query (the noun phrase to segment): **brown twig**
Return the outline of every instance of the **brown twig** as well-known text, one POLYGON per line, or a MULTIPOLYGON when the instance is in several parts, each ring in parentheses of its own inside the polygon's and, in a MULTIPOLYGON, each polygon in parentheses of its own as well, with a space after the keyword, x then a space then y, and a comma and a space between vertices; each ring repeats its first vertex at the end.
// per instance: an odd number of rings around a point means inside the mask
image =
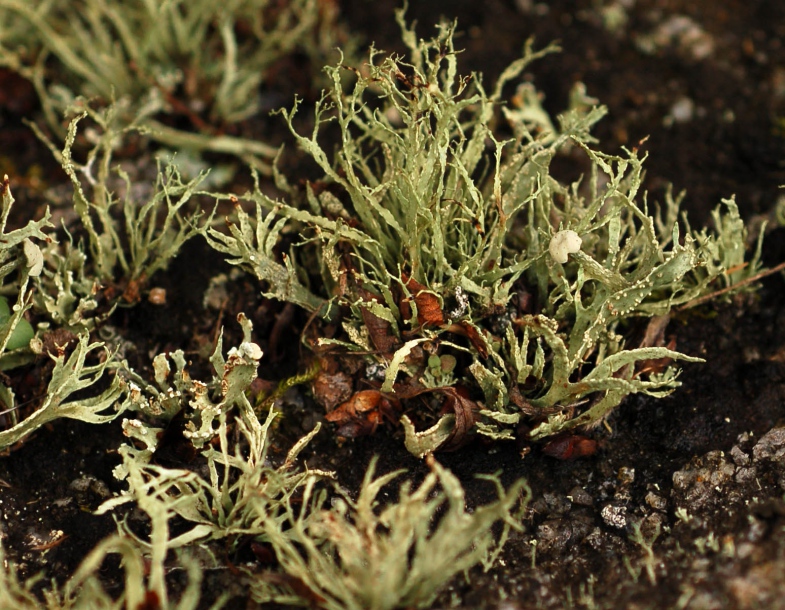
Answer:
POLYGON ((727 287, 709 294, 694 299, 677 308, 677 311, 683 311, 705 303, 717 297, 741 287, 745 286, 773 274, 785 269, 785 262, 783 262, 770 269, 762 271, 746 279, 727 287))

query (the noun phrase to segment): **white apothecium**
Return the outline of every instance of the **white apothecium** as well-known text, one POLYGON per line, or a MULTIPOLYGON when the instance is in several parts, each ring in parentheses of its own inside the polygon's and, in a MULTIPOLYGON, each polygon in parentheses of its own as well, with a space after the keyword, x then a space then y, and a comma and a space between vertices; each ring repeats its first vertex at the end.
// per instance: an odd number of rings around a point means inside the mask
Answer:
POLYGON ((549 250, 550 254, 555 261, 562 264, 566 263, 568 259, 568 255, 579 251, 582 243, 582 240, 576 232, 572 230, 563 230, 556 233, 552 238, 549 245, 549 250))

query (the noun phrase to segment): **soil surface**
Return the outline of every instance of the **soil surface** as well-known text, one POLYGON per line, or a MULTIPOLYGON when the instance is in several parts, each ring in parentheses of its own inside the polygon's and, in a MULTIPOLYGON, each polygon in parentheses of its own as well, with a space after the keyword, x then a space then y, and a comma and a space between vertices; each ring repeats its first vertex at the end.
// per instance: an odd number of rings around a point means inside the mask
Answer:
MULTIPOLYGON (((782 608, 785 595, 785 284, 781 274, 768 277, 754 296, 729 301, 673 321, 668 330, 682 352, 704 358, 706 363, 684 365, 681 388, 664 400, 630 396, 603 427, 591 432, 601 447, 593 456, 575 461, 556 461, 535 448, 523 458, 518 444, 472 445, 437 457, 464 482, 470 504, 479 505, 493 499, 493 490, 474 475, 502 471, 505 484, 524 476, 533 492, 523 532, 512 535, 498 566, 485 574, 478 568, 452 582, 434 607, 527 609, 532 608, 782 608)), ((661 199, 669 185, 687 192, 684 205, 694 226, 710 221, 710 209, 734 194, 745 219, 755 225, 772 213, 785 173, 785 3, 767 1, 607 0, 603 1, 463 0, 448 2, 411 2, 408 17, 417 19, 419 35, 426 37, 441 16, 459 21, 462 72, 480 71, 488 84, 520 54, 524 41, 533 35, 540 46, 557 39, 564 51, 539 61, 528 70, 550 112, 565 108, 570 87, 579 80, 610 112, 595 131, 604 152, 637 145, 649 153, 646 183, 650 201, 661 199)), ((41 572, 62 582, 99 540, 116 530, 112 517, 96 517, 90 512, 120 487, 111 474, 122 437, 118 422, 100 427, 58 420, 0 459, 0 526, 8 554, 25 577, 41 572)), ((152 284, 168 289, 167 306, 146 303, 116 314, 110 323, 136 344, 139 368, 149 367, 149 355, 175 348, 196 351, 220 323, 215 311, 202 308, 202 296, 211 275, 228 270, 206 245, 198 241, 152 284)), ((298 338, 307 316, 261 298, 259 285, 244 280, 234 285, 224 321, 241 311, 253 312, 255 331, 273 362, 263 362, 259 377, 274 380, 299 370, 298 338), (273 331, 280 318, 291 322, 273 331)), ((356 489, 372 454, 380 454, 379 472, 407 467, 417 479, 426 467, 404 451, 400 432, 384 428, 373 436, 337 444, 327 427, 310 450, 309 464, 336 470, 343 486, 356 489)), ((21 124, 21 118, 36 118, 36 103, 0 99, 4 150, 13 150, 13 173, 27 181, 15 189, 20 209, 41 210, 41 180, 51 189, 64 181, 46 151, 21 124)), ((402 50, 392 1, 344 0, 338 3, 350 30, 383 50, 402 50)), ((785 260, 785 229, 775 229, 766 236, 763 261, 770 267, 785 260)), ((292 398, 299 421, 292 435, 323 417, 305 394, 292 398)), ((204 605, 235 576, 228 571, 207 576, 204 605)), ((285 166, 295 169, 302 159, 290 143, 285 166)), ((109 564, 106 583, 119 590, 116 571, 109 564)), ((229 607, 248 607, 240 589, 229 607)), ((283 134, 278 116, 264 131, 283 134)))

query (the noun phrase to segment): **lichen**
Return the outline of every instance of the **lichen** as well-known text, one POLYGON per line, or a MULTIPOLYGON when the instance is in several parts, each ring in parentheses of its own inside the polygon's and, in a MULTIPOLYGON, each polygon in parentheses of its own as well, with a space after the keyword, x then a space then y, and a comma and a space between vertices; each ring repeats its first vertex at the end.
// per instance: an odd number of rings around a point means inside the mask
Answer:
POLYGON ((460 76, 453 26, 442 24, 432 41, 420 41, 397 12, 410 57, 384 56, 372 48, 366 65, 355 68, 340 64, 328 69, 334 83, 316 106, 314 131, 301 135, 293 123, 301 103, 281 112, 298 143, 324 173, 320 181, 297 190, 278 175, 285 197, 276 201, 257 187, 242 198, 255 207, 255 217, 239 207, 227 234, 210 227, 205 237, 235 265, 267 283, 266 295, 296 304, 343 328, 345 334, 320 339, 318 348, 336 347, 363 355, 368 364, 385 370, 381 392, 405 399, 432 385, 427 375, 429 357, 451 356, 464 360, 454 377, 469 391, 470 400, 443 403, 440 425, 433 411, 408 412, 407 438, 425 452, 460 443, 471 431, 500 440, 526 424, 534 440, 602 422, 629 393, 664 396, 678 386, 676 361, 699 361, 665 346, 663 320, 677 308, 689 306, 720 288, 746 288, 758 270, 760 246, 745 260, 745 229, 734 200, 727 200, 714 212, 714 229, 693 230, 679 215, 679 200, 668 195, 663 205, 652 209, 640 192, 644 159, 633 149, 614 156, 594 149, 590 129, 606 112, 576 86, 571 107, 552 122, 527 83, 521 84, 514 102, 504 105, 503 91, 532 61, 555 48, 533 51, 530 44, 488 94, 477 74, 460 76), (562 185, 549 172, 554 157, 577 148, 582 151, 589 178, 562 185), (333 154, 321 143, 321 133, 332 123, 341 131, 339 149, 333 154), (300 232, 304 239, 281 258, 275 249, 283 234, 300 232), (633 329, 648 319, 658 331, 633 344, 633 329), (502 140, 498 121, 504 117, 515 138, 502 140), (410 421, 441 433, 416 436, 410 421), (344 83, 351 76, 355 84, 347 93, 344 83), (317 279, 312 263, 321 266, 317 279))

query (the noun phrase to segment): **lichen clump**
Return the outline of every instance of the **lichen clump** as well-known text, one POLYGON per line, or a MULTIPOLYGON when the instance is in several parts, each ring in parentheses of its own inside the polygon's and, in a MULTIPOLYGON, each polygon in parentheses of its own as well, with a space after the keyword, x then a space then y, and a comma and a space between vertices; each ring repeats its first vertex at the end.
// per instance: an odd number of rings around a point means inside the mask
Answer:
MULTIPOLYGON (((420 42, 398 14, 410 57, 385 56, 372 49, 367 63, 355 69, 340 65, 327 69, 333 84, 316 106, 314 130, 303 136, 293 124, 300 103, 282 113, 298 143, 323 171, 323 179, 298 190, 278 178, 286 197, 274 200, 257 188, 245 197, 256 206, 255 216, 240 209, 229 233, 208 229, 208 241, 237 265, 267 283, 270 296, 293 302, 342 327, 342 335, 319 338, 312 347, 327 364, 338 350, 355 356, 379 377, 370 381, 383 394, 394 420, 397 401, 421 397, 403 418, 407 446, 417 455, 461 444, 471 432, 504 440, 524 429, 536 440, 600 422, 631 392, 663 397, 677 386, 677 367, 650 363, 698 360, 664 346, 664 317, 698 297, 748 278, 759 269, 758 251, 744 264, 745 229, 733 200, 726 200, 715 214, 715 230, 693 231, 678 215, 678 201, 671 198, 652 210, 640 193, 643 161, 635 149, 613 156, 594 149, 589 129, 606 113, 576 85, 569 107, 553 125, 529 83, 520 84, 512 103, 504 104, 503 92, 532 61, 553 48, 535 52, 527 45, 524 57, 509 67, 489 93, 477 75, 460 76, 453 40, 454 26, 443 24, 434 40, 420 42), (561 184, 549 172, 554 157, 576 147, 582 149, 589 176, 572 184, 561 184), (272 251, 284 230, 303 234, 283 262, 272 251), (430 364, 444 356, 459 364, 451 370, 452 386, 443 385, 430 364), (320 142, 327 124, 336 124, 342 137, 334 153, 320 142), (653 330, 634 345, 626 335, 650 318, 653 330), (437 404, 420 400, 425 393, 442 397, 437 404), (314 279, 310 260, 318 263, 322 275, 314 279)), ((337 407, 340 420, 362 417, 351 400, 337 407)), ((369 380, 356 376, 356 389, 369 380)))
MULTIPOLYGON (((485 476, 497 493, 488 504, 467 508, 462 485, 432 454, 464 445, 472 438, 536 441, 600 423, 631 393, 664 396, 678 387, 676 362, 699 360, 675 350, 664 338, 669 316, 706 298, 750 285, 759 270, 760 240, 750 257, 745 251, 746 231, 734 200, 726 200, 714 213, 714 229, 693 230, 679 214, 677 198, 650 207, 641 192, 643 159, 634 148, 616 156, 599 152, 589 132, 606 112, 576 84, 568 108, 554 122, 540 105, 537 92, 520 77, 530 63, 556 47, 535 51, 531 44, 488 91, 477 74, 460 76, 453 24, 442 24, 433 40, 420 40, 397 12, 409 57, 388 56, 372 48, 367 63, 353 66, 350 56, 326 69, 328 88, 315 104, 311 133, 301 134, 302 100, 280 113, 297 144, 322 174, 299 186, 263 161, 271 150, 222 135, 199 121, 240 124, 259 110, 260 71, 280 56, 262 43, 283 48, 290 32, 304 35, 320 22, 315 0, 282 3, 270 30, 261 27, 267 1, 198 4, 84 0, 85 13, 65 19, 60 2, 0 1, 13 27, 0 31, 0 61, 34 80, 50 127, 64 136, 62 148, 33 127, 59 160, 74 193, 69 225, 56 234, 48 211, 19 229, 6 230, 13 199, 7 178, 0 186, 0 400, 4 404, 0 449, 8 448, 49 422, 65 416, 96 424, 120 419, 124 437, 114 475, 125 487, 98 512, 139 508, 150 525, 139 534, 132 519, 118 516, 118 534, 98 545, 69 582, 45 592, 51 607, 197 607, 202 569, 251 547, 274 554, 274 572, 239 569, 253 600, 336 608, 426 607, 457 572, 493 565, 513 528, 519 530, 528 495, 522 480, 503 488, 497 475, 485 476), (120 308, 133 307, 189 240, 202 237, 232 265, 264 283, 264 295, 308 311, 303 368, 267 394, 255 383, 263 351, 249 317, 237 315, 243 338, 226 352, 219 322, 214 337, 195 350, 130 347, 112 324, 120 308), (429 466, 419 487, 404 481, 385 503, 380 492, 402 473, 376 475, 373 461, 359 490, 340 488, 333 472, 308 466, 300 455, 325 427, 341 438, 370 433, 383 426, 399 427, 405 447, 429 466), (150 185, 115 164, 122 143, 147 137, 169 146, 232 154, 273 175, 279 198, 259 178, 246 195, 205 191, 206 171, 187 177, 174 163, 158 160, 150 185), (326 421, 302 427, 286 452, 275 435, 282 395, 306 382, 326 421), (122 555, 127 592, 114 600, 96 576, 109 552, 122 555), (565 185, 551 174, 551 161, 568 150, 585 166, 585 178, 565 185), (189 575, 178 603, 170 602, 166 577, 172 550, 189 575), (41 393, 25 403, 13 393, 25 385, 12 375, 30 365, 39 378, 41 393), (160 460, 170 429, 188 458, 174 468, 160 460), (179 106, 176 93, 196 85, 205 84, 199 108, 179 106), (237 207, 224 228, 210 211, 228 199, 237 207), (197 134, 165 126, 172 112, 194 122, 197 134), (46 57, 67 71, 64 83, 49 82, 46 57), (16 48, 19 35, 36 44, 37 59, 16 48), (140 47, 130 31, 150 27, 140 47), (168 65, 173 47, 184 64, 168 65), (327 144, 332 126, 336 147, 327 144)), ((0 596, 23 609, 37 601, 11 566, 0 571, 0 596)))

